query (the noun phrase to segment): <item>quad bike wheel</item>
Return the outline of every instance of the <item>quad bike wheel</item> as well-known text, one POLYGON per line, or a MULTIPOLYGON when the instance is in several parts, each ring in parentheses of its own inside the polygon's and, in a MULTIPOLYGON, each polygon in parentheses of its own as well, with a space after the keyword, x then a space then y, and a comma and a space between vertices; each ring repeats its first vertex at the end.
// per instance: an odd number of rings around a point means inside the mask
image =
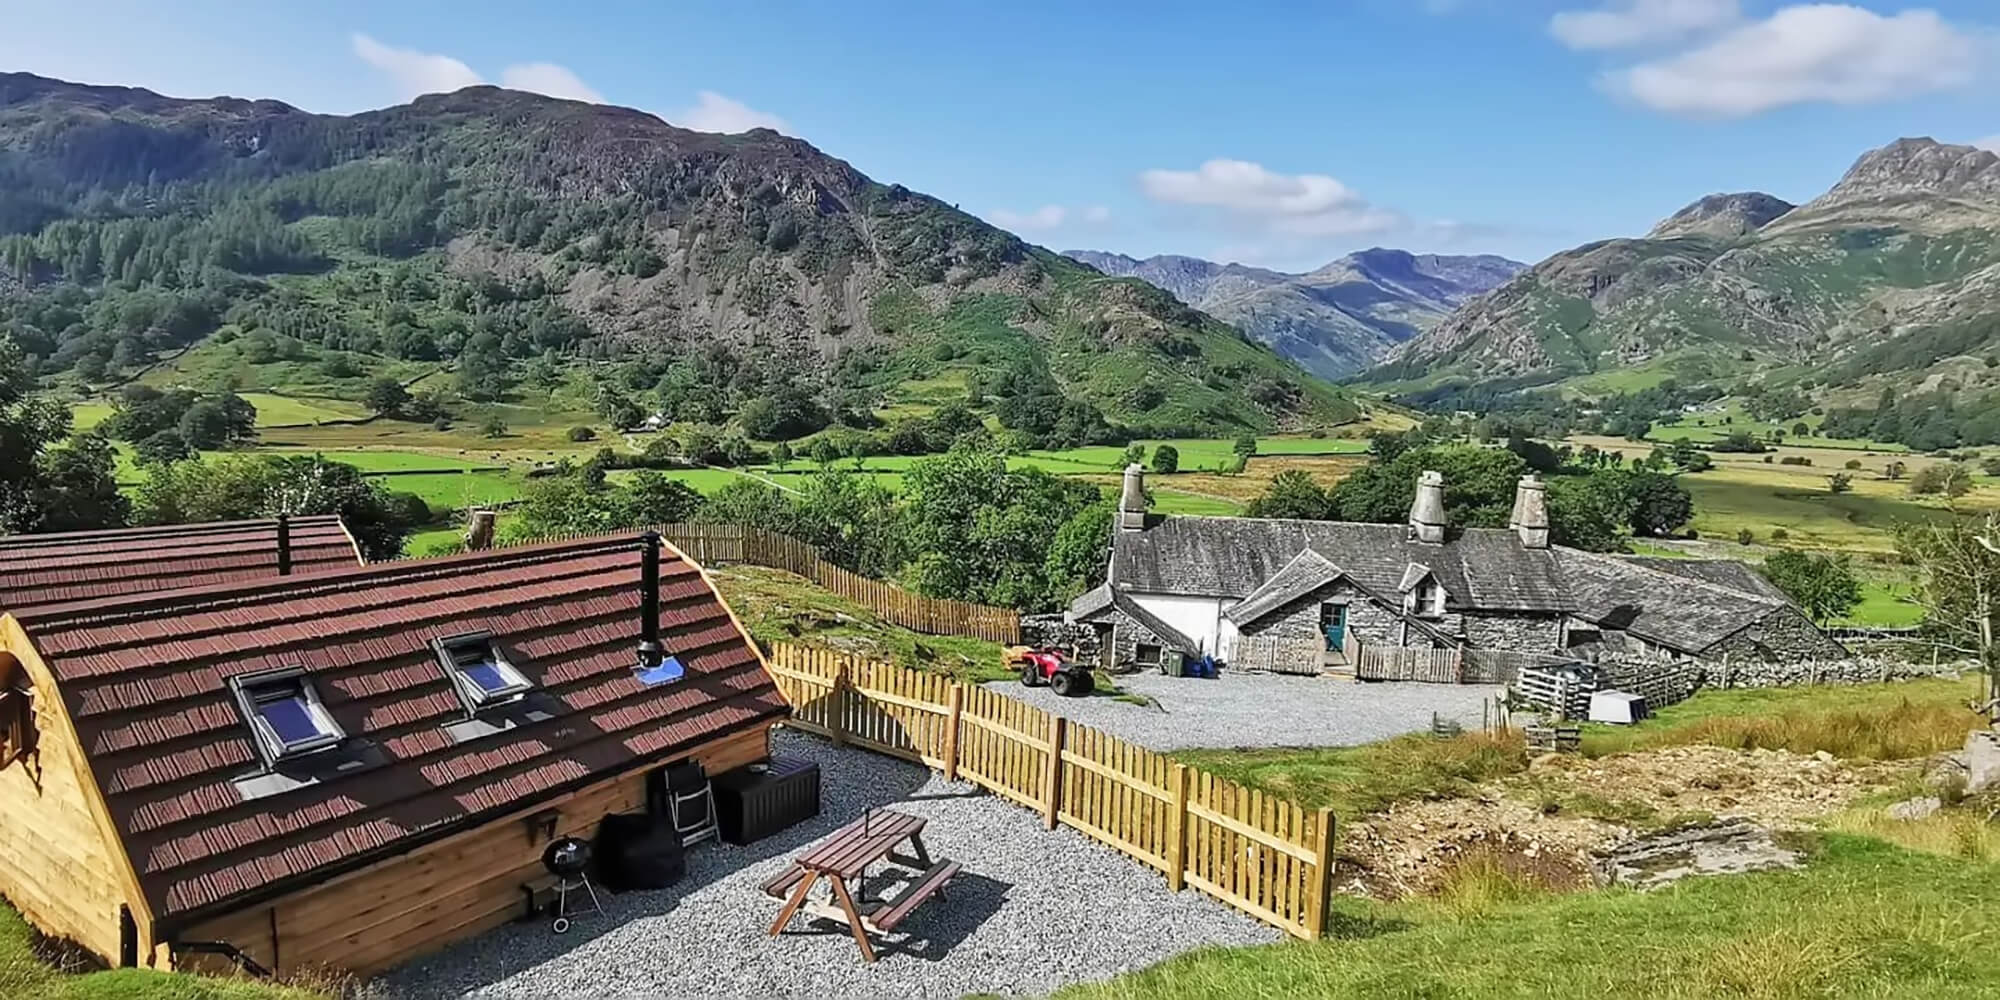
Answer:
POLYGON ((1052 691, 1059 696, 1067 696, 1084 693, 1088 688, 1079 688, 1079 684, 1074 673, 1066 670, 1055 673, 1049 680, 1052 691))
POLYGON ((1041 682, 1040 672, 1037 664, 1030 662, 1021 665, 1021 683, 1026 687, 1032 687, 1039 686, 1041 682))

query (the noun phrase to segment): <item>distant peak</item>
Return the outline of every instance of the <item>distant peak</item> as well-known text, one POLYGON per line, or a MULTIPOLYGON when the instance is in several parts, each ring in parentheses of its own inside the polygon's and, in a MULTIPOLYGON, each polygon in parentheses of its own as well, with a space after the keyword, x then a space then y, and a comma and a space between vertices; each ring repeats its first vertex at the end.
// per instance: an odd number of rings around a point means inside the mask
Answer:
POLYGON ((1940 143, 1928 137, 1903 138, 1862 155, 1820 203, 1910 195, 1925 195, 2000 199, 2000 156, 1975 146, 1940 143))
POLYGON ((1763 192, 1712 193, 1683 208, 1654 227, 1647 238, 1658 239, 1693 236, 1733 239, 1755 232, 1793 209, 1793 204, 1763 192))

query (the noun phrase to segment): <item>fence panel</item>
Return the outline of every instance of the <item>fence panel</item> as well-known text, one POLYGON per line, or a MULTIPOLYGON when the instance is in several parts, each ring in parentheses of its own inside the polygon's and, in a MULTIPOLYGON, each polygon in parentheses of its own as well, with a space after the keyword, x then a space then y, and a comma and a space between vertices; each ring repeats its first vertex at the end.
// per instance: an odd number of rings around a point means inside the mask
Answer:
POLYGON ((1237 636, 1227 658, 1230 669, 1292 674, 1320 674, 1326 669, 1327 652, 1324 639, 1280 636, 1237 636))
POLYGON ((658 525, 663 537, 696 563, 746 563, 788 571, 811 580, 814 584, 867 607, 892 624, 931 634, 961 635, 1005 643, 1019 642, 1019 613, 1012 609, 922 596, 845 569, 825 560, 813 546, 778 532, 736 524, 696 522, 658 525))
POLYGON ((929 764, 950 776, 962 777, 1041 814, 1051 828, 1059 822, 1165 873, 1172 889, 1189 885, 1302 938, 1320 937, 1329 887, 1333 822, 1330 811, 1309 812, 1291 801, 1240 786, 982 687, 962 684, 948 677, 815 649, 776 643, 767 658, 773 676, 795 709, 790 725, 863 748, 929 764))
POLYGON ((1411 648, 1361 642, 1358 646, 1358 660, 1355 665, 1356 677, 1368 680, 1393 680, 1456 684, 1462 680, 1462 653, 1456 649, 1411 648))

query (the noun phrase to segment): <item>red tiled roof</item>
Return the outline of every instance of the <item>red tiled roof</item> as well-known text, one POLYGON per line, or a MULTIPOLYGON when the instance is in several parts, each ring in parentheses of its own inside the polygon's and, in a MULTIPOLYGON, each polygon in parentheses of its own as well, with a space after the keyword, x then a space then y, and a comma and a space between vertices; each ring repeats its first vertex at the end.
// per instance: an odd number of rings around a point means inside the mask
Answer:
POLYGON ((635 535, 561 542, 153 595, 22 609, 17 616, 55 676, 145 891, 161 917, 206 910, 285 880, 315 877, 355 856, 391 853, 494 813, 519 809, 585 782, 782 714, 786 706, 750 643, 695 566, 667 548, 660 567, 660 640, 687 670, 680 682, 647 688, 633 674, 639 631, 641 548, 635 535), (257 771, 259 759, 226 683, 233 675, 295 665, 304 667, 350 746, 372 744, 386 763, 247 801, 234 780, 257 771), (459 742, 441 728, 467 717, 429 643, 436 638, 480 630, 490 631, 515 665, 550 702, 555 717, 459 742))
MULTIPOLYGON (((279 572, 277 520, 260 520, 0 537, 0 610, 273 577, 279 572)), ((299 575, 358 566, 362 560, 337 515, 291 517, 288 527, 292 574, 299 575)))

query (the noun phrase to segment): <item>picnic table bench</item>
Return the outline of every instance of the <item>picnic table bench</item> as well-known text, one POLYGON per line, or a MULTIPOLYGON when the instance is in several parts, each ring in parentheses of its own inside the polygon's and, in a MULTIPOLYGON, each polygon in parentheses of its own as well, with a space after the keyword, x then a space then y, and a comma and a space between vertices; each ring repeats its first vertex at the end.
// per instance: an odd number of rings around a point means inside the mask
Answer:
POLYGON ((868 933, 888 934, 928 897, 942 894, 947 882, 962 868, 957 861, 932 861, 920 837, 926 820, 891 810, 875 809, 838 830, 795 860, 789 868, 762 884, 764 893, 786 901, 768 932, 775 937, 801 911, 848 926, 867 962, 877 960, 868 933), (920 872, 893 900, 866 900, 866 907, 857 904, 855 897, 865 895, 865 875, 870 864, 885 860, 920 872), (822 877, 829 882, 831 904, 808 899, 809 892, 822 877), (914 853, 902 854, 896 849, 907 840, 914 853))

